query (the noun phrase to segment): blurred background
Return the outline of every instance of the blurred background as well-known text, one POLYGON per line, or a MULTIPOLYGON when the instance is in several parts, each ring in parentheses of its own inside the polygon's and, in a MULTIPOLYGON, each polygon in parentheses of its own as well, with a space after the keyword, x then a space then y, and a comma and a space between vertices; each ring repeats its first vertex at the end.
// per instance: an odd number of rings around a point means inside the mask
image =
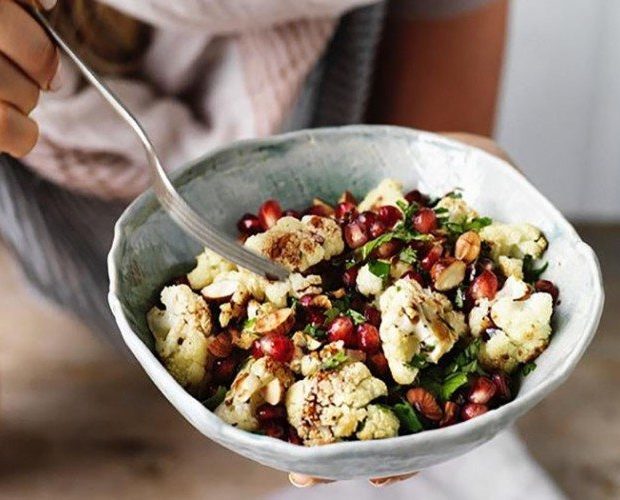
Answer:
MULTIPOLYGON (((620 338, 614 330, 620 319, 620 195, 620 142, 617 138, 620 114, 620 2, 604 0, 515 0, 511 7, 504 73, 501 83, 495 137, 538 188, 572 219, 585 240, 594 246, 603 266, 608 304, 596 340, 569 381, 520 421, 518 428, 531 451, 571 499, 620 499, 620 338)), ((0 498, 146 498, 265 497, 286 485, 286 476, 249 462, 205 440, 176 413, 135 365, 90 334, 78 321, 36 296, 28 287, 9 254, 0 245, 0 340, 0 498), (242 481, 231 485, 226 472, 232 469, 242 481), (209 482, 196 480, 207 473, 209 482)))

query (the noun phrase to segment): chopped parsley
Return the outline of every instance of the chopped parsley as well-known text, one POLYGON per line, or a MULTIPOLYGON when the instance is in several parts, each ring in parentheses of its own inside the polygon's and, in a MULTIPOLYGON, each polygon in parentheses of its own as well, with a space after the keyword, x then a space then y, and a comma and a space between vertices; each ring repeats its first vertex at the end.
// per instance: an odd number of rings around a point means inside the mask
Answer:
POLYGON ((243 324, 242 329, 248 331, 252 331, 253 328, 256 322, 256 317, 253 318, 249 319, 247 319, 243 324))
POLYGON ((352 319, 355 325, 359 325, 362 324, 366 322, 364 315, 352 309, 349 309, 344 313, 352 319))
POLYGON ((409 434, 419 432, 423 430, 423 427, 413 407, 407 402, 403 401, 403 402, 395 404, 392 409, 401 423, 401 427, 400 434, 409 434))
POLYGON ((404 262, 409 264, 413 264, 417 259, 417 251, 410 247, 406 247, 401 251, 399 255, 399 259, 404 262))
POLYGON ((521 366, 521 373, 524 377, 528 375, 533 371, 535 370, 537 366, 535 362, 528 362, 530 363, 526 363, 521 366))
POLYGON ((524 280, 529 283, 533 283, 537 281, 546 270, 548 267, 548 261, 538 268, 535 268, 534 259, 530 254, 524 256, 523 263, 523 268, 524 280))
POLYGON ((460 234, 464 233, 468 231, 472 231, 479 232, 483 228, 489 225, 493 222, 491 218, 487 217, 476 217, 469 221, 459 222, 449 222, 441 219, 442 225, 450 234, 460 234))
POLYGON ((413 368, 422 369, 427 367, 430 363, 427 357, 422 354, 417 353, 408 364, 413 368))
POLYGON ((305 333, 318 340, 323 339, 326 337, 326 332, 322 329, 315 325, 311 324, 307 324, 303 331, 305 333))
POLYGON ((461 372, 457 372, 447 377, 445 380, 444 380, 440 390, 441 396, 444 401, 448 401, 453 394, 460 388, 468 383, 469 378, 467 373, 461 372))
POLYGON ((328 358, 323 362, 321 368, 324 370, 332 370, 337 368, 349 360, 348 357, 344 351, 340 351, 328 358))
POLYGON ((478 366, 478 362, 477 358, 481 343, 481 339, 476 339, 463 349, 463 351, 458 354, 452 363, 450 363, 446 369, 446 375, 454 374, 458 372, 469 373, 484 373, 482 369, 478 366))
POLYGON ((212 411, 224 401, 227 391, 226 387, 222 386, 218 386, 217 390, 213 395, 202 402, 203 405, 208 409, 212 411))
POLYGON ((377 260, 368 262, 368 267, 371 273, 380 278, 385 282, 388 279, 390 271, 390 263, 388 262, 377 260))

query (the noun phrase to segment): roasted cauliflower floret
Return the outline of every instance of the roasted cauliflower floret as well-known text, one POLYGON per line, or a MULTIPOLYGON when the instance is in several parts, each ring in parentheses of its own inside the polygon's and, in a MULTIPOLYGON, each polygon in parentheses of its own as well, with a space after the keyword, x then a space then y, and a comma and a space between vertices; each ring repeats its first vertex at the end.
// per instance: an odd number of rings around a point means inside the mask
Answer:
POLYGON ((410 363, 417 354, 423 355, 426 360, 436 363, 454 344, 467 328, 462 313, 453 310, 450 302, 444 295, 423 288, 414 280, 400 279, 387 289, 379 298, 382 320, 380 327, 380 335, 384 352, 393 378, 398 384, 412 384, 419 370, 410 363))
POLYGON ((479 360, 484 367, 490 369, 500 369, 510 373, 519 364, 533 360, 547 347, 551 331, 550 320, 553 310, 553 300, 550 294, 539 292, 532 293, 527 284, 513 277, 509 277, 503 287, 492 301, 482 299, 472 311, 469 318, 471 333, 475 336, 480 336, 487 328, 491 328, 489 340, 481 345, 479 353, 479 360))
POLYGON ((236 266, 209 249, 205 249, 197 258, 197 265, 187 276, 191 287, 195 290, 199 290, 209 285, 219 276, 230 271, 236 270, 236 266))
POLYGON ((256 416, 256 408, 266 402, 273 405, 279 404, 284 398, 286 391, 294 381, 294 377, 291 371, 284 365, 268 357, 263 357, 256 360, 251 358, 235 378, 223 402, 216 408, 215 412, 221 419, 230 424, 245 430, 252 431, 258 430, 259 425, 256 416))
POLYGON ((498 263, 499 267, 503 274, 507 277, 512 276, 520 280, 522 280, 524 276, 523 271, 523 260, 517 258, 513 258, 500 255, 498 259, 498 263))
POLYGON ((356 280, 357 290, 365 296, 375 296, 380 294, 383 290, 383 279, 380 277, 372 273, 368 264, 366 264, 360 268, 356 280))
POLYGON ((506 224, 496 222, 481 229, 480 234, 482 240, 491 244, 491 256, 497 263, 500 256, 522 259, 527 255, 537 258, 541 257, 547 247, 547 241, 540 229, 528 223, 506 224))
POLYGON ((461 198, 453 196, 446 196, 437 203, 436 208, 447 210, 448 221, 454 223, 464 223, 478 217, 478 213, 473 209, 461 198))
POLYGON ((402 202, 406 203, 402 189, 402 184, 392 179, 384 179, 378 186, 369 192, 359 205, 358 208, 360 212, 372 210, 379 207, 388 205, 398 207, 397 202, 402 202))
POLYGON ((340 229, 336 222, 331 219, 317 216, 305 217, 303 222, 293 217, 282 217, 275 225, 265 232, 250 237, 245 241, 245 246, 279 263, 292 271, 302 272, 314 265, 343 251, 344 245, 340 229))
POLYGON ((383 439, 397 436, 400 424, 399 420, 391 410, 383 406, 370 404, 367 408, 367 416, 360 431, 356 432, 356 437, 361 440, 383 439))
POLYGON ((316 445, 334 442, 354 435, 360 423, 364 421, 368 414, 367 405, 376 398, 387 394, 387 388, 384 382, 372 376, 368 368, 362 362, 344 363, 335 369, 322 369, 292 385, 286 395, 286 406, 289 422, 297 431, 305 445, 316 445))
POLYGON ((154 307, 147 314, 148 325, 155 338, 155 347, 158 354, 167 369, 176 380, 192 394, 199 395, 207 381, 210 362, 208 347, 211 341, 212 323, 210 312, 208 306, 200 295, 196 294, 186 285, 176 285, 163 288, 161 295, 161 300, 165 307, 164 311, 154 307))

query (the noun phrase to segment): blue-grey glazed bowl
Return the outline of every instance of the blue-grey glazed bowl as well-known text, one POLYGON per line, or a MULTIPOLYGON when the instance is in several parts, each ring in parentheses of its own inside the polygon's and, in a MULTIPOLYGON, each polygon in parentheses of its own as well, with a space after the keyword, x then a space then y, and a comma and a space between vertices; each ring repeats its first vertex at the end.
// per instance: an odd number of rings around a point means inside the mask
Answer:
POLYGON ((306 207, 314 195, 332 201, 346 188, 359 197, 385 177, 401 180, 407 188, 417 187, 436 196, 460 186, 466 200, 482 213, 503 221, 528 221, 542 228, 550 241, 547 276, 561 289, 561 303, 554 317, 555 332, 549 348, 537 360, 538 368, 525 378, 515 401, 475 419, 447 428, 383 440, 359 442, 344 442, 317 447, 302 447, 240 430, 223 422, 189 394, 168 374, 153 352, 153 344, 144 316, 164 283, 180 271, 190 269, 201 248, 181 231, 164 212, 150 190, 133 202, 118 221, 108 262, 110 281, 109 302, 124 340, 153 382, 186 419, 205 436, 242 455, 274 468, 334 479, 387 476, 419 470, 453 458, 483 444, 512 423, 562 383, 573 370, 594 335, 604 303, 600 270, 596 257, 561 214, 524 177, 505 162, 482 151, 433 134, 395 127, 373 126, 349 127, 301 131, 271 138, 239 142, 213 152, 178 171, 173 181, 185 198, 225 233, 236 235, 235 221, 245 212, 253 212, 266 198, 275 197, 287 208, 306 207))

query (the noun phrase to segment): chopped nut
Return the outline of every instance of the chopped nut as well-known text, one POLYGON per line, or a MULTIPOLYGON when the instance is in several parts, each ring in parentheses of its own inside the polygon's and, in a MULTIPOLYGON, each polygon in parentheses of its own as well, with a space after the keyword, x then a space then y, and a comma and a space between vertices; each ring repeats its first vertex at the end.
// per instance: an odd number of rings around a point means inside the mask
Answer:
POLYGON ((445 258, 434 264, 430 273, 433 280, 435 289, 439 291, 446 291, 454 288, 460 284, 464 279, 466 271, 466 264, 462 261, 450 258, 445 258))
POLYGON ((293 310, 289 308, 284 308, 260 317, 257 320, 255 324, 254 330, 257 334, 262 335, 272 334, 275 335, 285 335, 290 330, 294 323, 295 317, 293 310))
POLYGON ((481 245, 481 239, 477 232, 469 231, 460 235, 455 244, 455 257, 460 260, 464 261, 466 263, 470 263, 477 259, 480 253, 481 245))

